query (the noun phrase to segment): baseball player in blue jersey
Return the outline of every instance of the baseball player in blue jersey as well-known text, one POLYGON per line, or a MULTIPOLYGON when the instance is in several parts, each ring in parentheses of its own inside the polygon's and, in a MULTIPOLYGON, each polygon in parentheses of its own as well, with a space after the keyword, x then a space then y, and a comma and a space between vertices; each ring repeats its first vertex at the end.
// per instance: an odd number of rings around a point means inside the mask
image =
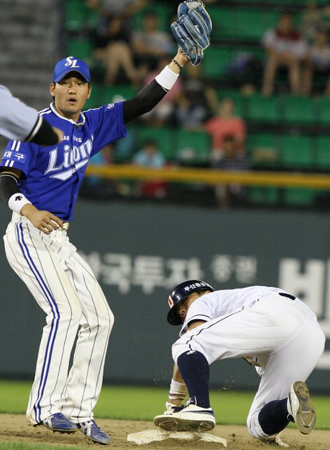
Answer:
POLYGON ((5 252, 10 265, 26 285, 47 316, 40 345, 35 375, 27 411, 27 418, 34 425, 43 425, 54 431, 73 432, 78 429, 95 442, 106 444, 111 441, 110 436, 98 427, 93 417, 93 410, 98 400, 102 384, 104 366, 110 332, 115 321, 107 301, 91 269, 69 241, 68 228, 74 217, 74 210, 79 192, 90 158, 110 143, 126 136, 126 123, 149 111, 162 99, 175 83, 183 66, 189 61, 180 49, 174 59, 153 81, 130 100, 81 112, 92 91, 89 67, 84 61, 72 56, 63 59, 56 64, 50 89, 54 102, 40 113, 51 125, 63 129, 64 137, 60 144, 46 147, 37 144, 11 140, 8 144, 1 163, 0 184, 0 195, 13 211, 12 219, 4 237, 5 252), (73 363, 69 368, 70 356, 78 332, 73 363))
POLYGON ((170 295, 168 301, 170 308, 167 319, 171 325, 181 325, 180 337, 172 346, 172 353, 175 363, 166 413, 155 417, 154 424, 168 431, 204 431, 214 429, 216 422, 214 412, 210 405, 209 390, 210 364, 217 360, 242 357, 255 367, 261 379, 258 391, 251 406, 247 421, 249 431, 253 437, 272 444, 288 447, 280 439, 279 434, 292 420, 302 434, 309 434, 314 429, 316 421, 316 413, 305 381, 314 369, 324 350, 325 336, 312 310, 300 300, 282 289, 263 286, 252 286, 247 288, 215 291, 209 284, 201 280, 188 280, 177 286, 170 295), (190 399, 184 407, 182 403, 189 391, 190 399))
POLYGON ((51 127, 43 117, 39 115, 37 111, 21 102, 16 98, 14 98, 9 90, 4 86, 0 84, 0 135, 7 137, 9 139, 14 139, 29 142, 33 142, 42 145, 54 145, 61 141, 63 137, 63 132, 55 127, 51 127))

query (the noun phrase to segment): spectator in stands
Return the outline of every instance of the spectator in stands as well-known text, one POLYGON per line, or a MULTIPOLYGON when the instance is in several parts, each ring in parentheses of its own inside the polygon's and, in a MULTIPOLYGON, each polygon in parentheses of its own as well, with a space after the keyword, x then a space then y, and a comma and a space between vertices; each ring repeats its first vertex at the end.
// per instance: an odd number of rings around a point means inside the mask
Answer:
POLYGON ((155 168, 161 168, 165 165, 166 161, 162 154, 159 150, 157 141, 151 139, 146 141, 142 149, 134 156, 133 161, 137 165, 146 167, 155 168))
POLYGON ((317 31, 321 24, 322 20, 322 10, 318 8, 317 2, 313 0, 308 3, 306 10, 302 13, 300 29, 302 32, 305 38, 308 43, 313 44, 315 41, 317 35, 317 31))
MULTIPOLYGON (((215 168, 227 171, 245 171, 250 169, 247 161, 240 148, 239 143, 234 135, 226 135, 223 139, 222 147, 218 152, 213 154, 211 165, 215 168)), ((217 185, 215 189, 216 198, 220 209, 228 209, 232 203, 243 200, 245 195, 245 188, 237 184, 232 184, 230 185, 217 185)))
POLYGON ((121 0, 120 2, 116 0, 87 0, 89 8, 97 10, 101 13, 101 19, 95 31, 94 40, 96 50, 94 56, 105 64, 106 70, 105 83, 112 84, 116 81, 121 68, 128 80, 134 84, 138 84, 141 78, 137 69, 134 64, 131 48, 131 34, 130 17, 145 5, 145 0, 121 0))
POLYGON ((302 77, 301 72, 302 68, 302 64, 306 57, 306 43, 301 33, 296 29, 292 15, 286 12, 281 15, 276 29, 271 29, 266 32, 263 38, 263 43, 267 51, 268 56, 264 73, 263 88, 263 93, 266 97, 272 95, 274 87, 274 81, 277 71, 281 68, 287 68, 289 72, 289 77, 291 92, 298 95, 301 93, 301 87, 302 77))
MULTIPOLYGON (((308 51, 306 64, 304 74, 304 95, 310 95, 312 87, 312 82, 315 75, 327 76, 325 78, 330 78, 330 46, 328 40, 329 40, 327 31, 323 29, 320 29, 317 34, 315 43, 310 47, 308 51)), ((326 94, 329 95, 330 91, 330 84, 328 81, 326 90, 326 94)))
MULTIPOLYGON (((181 78, 179 78, 173 88, 169 91, 165 97, 153 110, 146 114, 141 117, 145 122, 153 126, 160 126, 172 123, 172 119, 174 115, 175 107, 179 97, 183 91, 183 82, 181 78)), ((150 72, 147 76, 144 82, 145 85, 149 84, 158 75, 165 65, 169 63, 169 59, 165 58, 160 60, 158 67, 155 71, 150 72)))
POLYGON ((132 42, 133 44, 134 58, 137 64, 140 68, 144 77, 151 71, 156 70, 160 60, 169 56, 173 50, 174 43, 169 33, 165 32, 159 30, 159 17, 156 11, 148 11, 145 16, 143 22, 143 28, 140 30, 133 31, 133 37, 132 42))
MULTIPOLYGON (((158 142, 151 139, 146 141, 143 147, 135 156, 133 160, 133 163, 140 166, 156 169, 160 169, 166 165, 166 161, 159 149, 158 142)), ((163 180, 155 179, 136 184, 133 190, 133 193, 138 196, 154 197, 160 199, 164 198, 167 194, 168 188, 168 183, 164 182, 163 180)))
POLYGON ((315 44, 319 30, 321 29, 326 32, 330 33, 330 4, 326 5, 322 7, 318 7, 317 0, 311 0, 306 9, 303 13, 300 27, 306 38, 310 44, 315 44))
POLYGON ((207 122, 205 125, 205 130, 213 137, 212 150, 212 154, 215 159, 217 154, 222 152, 223 150, 225 138, 229 135, 233 137, 239 151, 244 155, 244 146, 246 135, 246 125, 242 118, 235 116, 235 110, 236 106, 234 100, 230 98, 224 98, 221 102, 218 108, 218 114, 207 122))
POLYGON ((205 82, 202 77, 201 66, 197 66, 189 65, 187 72, 187 76, 184 82, 184 88, 177 100, 177 105, 175 115, 176 122, 179 127, 196 131, 204 129, 204 124, 213 114, 217 107, 217 100, 215 92, 212 87, 205 85, 205 82))

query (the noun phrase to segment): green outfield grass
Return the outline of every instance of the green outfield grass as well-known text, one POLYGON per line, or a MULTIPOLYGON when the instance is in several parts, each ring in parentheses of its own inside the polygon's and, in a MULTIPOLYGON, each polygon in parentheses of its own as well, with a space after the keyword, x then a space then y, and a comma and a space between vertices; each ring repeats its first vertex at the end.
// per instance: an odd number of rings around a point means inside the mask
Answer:
MULTIPOLYGON (((167 388, 126 387, 112 386, 104 386, 97 406, 95 409, 95 416, 101 418, 135 420, 144 420, 151 421, 153 417, 163 411, 168 392, 167 388)), ((216 414, 218 423, 244 425, 254 394, 251 392, 237 392, 218 390, 211 391, 211 402, 216 414)), ((0 413, 24 414, 28 399, 31 382, 7 381, 0 380, 0 413)), ((330 429, 330 396, 312 396, 318 413, 317 429, 330 429)), ((16 449, 21 447, 12 447, 16 449)))

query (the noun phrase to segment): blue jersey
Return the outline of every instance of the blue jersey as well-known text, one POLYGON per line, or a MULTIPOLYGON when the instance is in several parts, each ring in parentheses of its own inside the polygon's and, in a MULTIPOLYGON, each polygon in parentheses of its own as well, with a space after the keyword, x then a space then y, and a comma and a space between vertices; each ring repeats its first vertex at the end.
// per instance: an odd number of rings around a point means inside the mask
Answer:
POLYGON ((12 167, 20 170, 24 173, 19 182, 19 188, 33 205, 40 210, 45 210, 49 211, 65 221, 72 221, 74 209, 78 195, 89 160, 107 145, 127 135, 123 117, 123 102, 113 104, 109 104, 97 109, 92 109, 82 113, 77 123, 60 115, 52 104, 40 113, 53 126, 60 128, 64 131, 64 138, 62 142, 52 147, 46 147, 31 143, 26 143, 19 141, 9 141, 1 163, 1 167, 12 167))

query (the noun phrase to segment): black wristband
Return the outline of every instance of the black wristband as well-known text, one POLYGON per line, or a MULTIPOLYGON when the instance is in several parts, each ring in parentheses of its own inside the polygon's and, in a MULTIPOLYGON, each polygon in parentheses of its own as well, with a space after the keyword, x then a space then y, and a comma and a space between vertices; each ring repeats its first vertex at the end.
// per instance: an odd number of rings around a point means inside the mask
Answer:
POLYGON ((52 127, 46 120, 41 117, 41 125, 37 121, 36 128, 39 124, 39 128, 35 134, 31 133, 30 134, 31 137, 26 139, 26 141, 35 143, 40 145, 47 146, 55 145, 59 142, 58 136, 54 131, 52 127))

